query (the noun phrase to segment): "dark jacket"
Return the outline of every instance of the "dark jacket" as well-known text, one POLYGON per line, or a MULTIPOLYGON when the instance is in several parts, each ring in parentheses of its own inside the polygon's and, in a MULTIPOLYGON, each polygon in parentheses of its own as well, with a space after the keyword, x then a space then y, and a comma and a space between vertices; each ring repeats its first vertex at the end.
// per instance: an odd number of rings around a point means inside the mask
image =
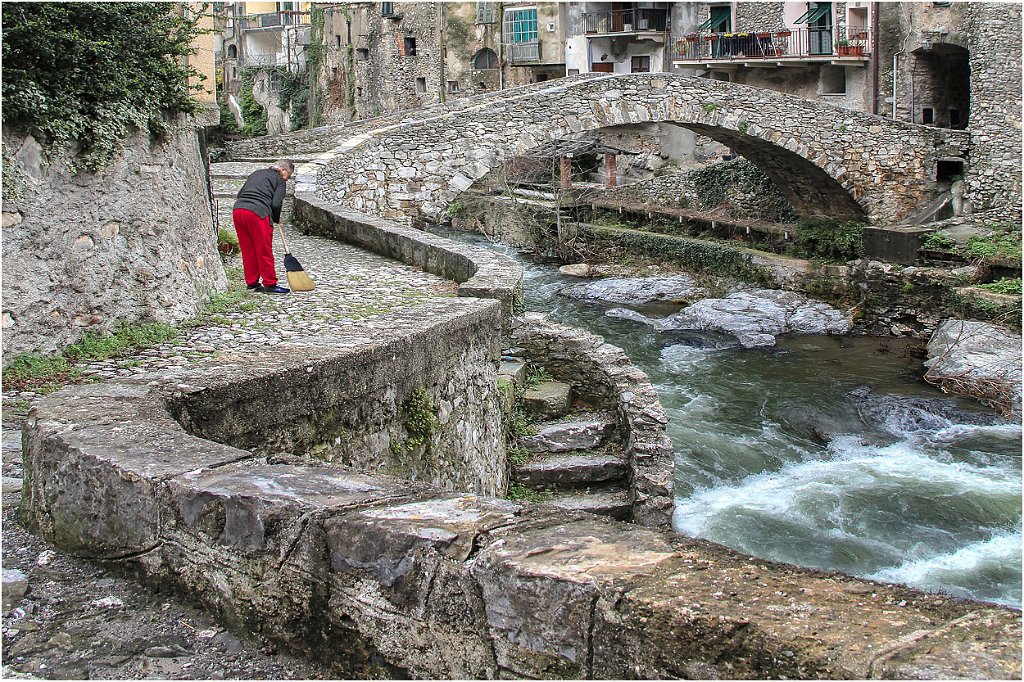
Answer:
POLYGON ((286 191, 286 182, 276 170, 270 169, 262 169, 254 172, 249 176, 240 190, 233 206, 234 209, 247 209, 255 213, 262 218, 272 215, 273 223, 279 223, 282 206, 286 191))

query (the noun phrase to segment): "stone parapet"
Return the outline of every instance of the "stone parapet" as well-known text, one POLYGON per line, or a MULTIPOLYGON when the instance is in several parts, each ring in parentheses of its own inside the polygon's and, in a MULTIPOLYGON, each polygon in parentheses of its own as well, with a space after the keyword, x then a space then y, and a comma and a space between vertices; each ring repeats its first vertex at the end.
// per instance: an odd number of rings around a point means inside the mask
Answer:
POLYGON ((349 210, 321 199, 308 192, 296 192, 294 220, 307 231, 341 240, 372 252, 398 260, 459 283, 458 296, 494 299, 501 301, 503 328, 508 329, 513 315, 521 308, 523 268, 510 258, 480 247, 456 242, 387 220, 349 210))
MULTIPOLYGON (((1020 613, 1011 609, 765 561, 670 532, 601 520, 590 515, 462 493, 296 456, 268 456, 196 436, 171 417, 188 412, 189 429, 199 429, 206 400, 238 415, 266 376, 278 376, 297 389, 305 382, 311 416, 359 410, 345 401, 346 391, 358 391, 343 371, 331 385, 337 363, 365 361, 366 391, 384 397, 397 389, 375 379, 403 368, 389 353, 372 359, 366 347, 293 349, 259 363, 240 363, 214 376, 181 376, 176 384, 116 383, 70 387, 34 403, 23 431, 26 480, 22 517, 49 541, 88 556, 139 570, 150 582, 185 591, 230 624, 260 633, 326 663, 338 677, 501 678, 1020 678, 1020 613)), ((436 333, 459 334, 452 320, 416 326, 418 343, 431 343, 436 333)), ((482 318, 497 316, 496 303, 454 301, 482 318)), ((465 433, 465 453, 481 442, 465 433)), ((286 432, 296 427, 282 418, 276 428, 286 432)))
POLYGON ((602 396, 614 409, 618 417, 620 432, 625 435, 625 451, 630 470, 630 501, 632 505, 632 520, 640 525, 670 527, 674 504, 672 495, 674 470, 673 449, 665 430, 667 418, 656 393, 647 376, 633 364, 621 349, 605 342, 602 337, 577 329, 549 321, 541 314, 527 313, 517 324, 513 331, 513 340, 536 363, 557 379, 602 396))

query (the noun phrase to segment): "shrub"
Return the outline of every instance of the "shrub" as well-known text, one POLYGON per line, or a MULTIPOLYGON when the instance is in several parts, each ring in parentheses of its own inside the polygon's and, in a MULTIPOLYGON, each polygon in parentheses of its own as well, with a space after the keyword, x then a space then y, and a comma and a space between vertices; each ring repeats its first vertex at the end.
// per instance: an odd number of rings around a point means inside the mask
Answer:
POLYGON ((802 257, 832 262, 844 262, 862 257, 864 252, 863 245, 863 224, 855 222, 840 223, 832 219, 800 219, 794 240, 795 250, 802 257))

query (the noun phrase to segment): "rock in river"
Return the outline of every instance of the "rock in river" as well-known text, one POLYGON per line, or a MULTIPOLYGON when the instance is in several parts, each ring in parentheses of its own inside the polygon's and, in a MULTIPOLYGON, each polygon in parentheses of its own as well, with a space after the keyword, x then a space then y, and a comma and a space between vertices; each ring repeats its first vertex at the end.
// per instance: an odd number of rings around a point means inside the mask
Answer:
POLYGON ((938 385, 943 391, 976 398, 1007 415, 1019 416, 1021 412, 1021 383, 1022 379, 1021 358, 1022 343, 1020 335, 988 323, 950 319, 943 322, 930 339, 927 349, 929 359, 924 363, 928 370, 924 378, 929 382, 938 385))
POLYGON ((663 277, 610 278, 566 287, 559 292, 569 297, 581 300, 614 303, 625 305, 641 305, 652 302, 680 302, 699 294, 703 291, 689 276, 681 274, 663 277))
POLYGON ((811 300, 794 292, 775 290, 756 289, 733 293, 722 299, 704 299, 674 314, 656 321, 654 327, 660 330, 692 330, 719 331, 735 336, 743 346, 749 348, 775 345, 775 336, 787 333, 812 334, 843 334, 849 331, 851 325, 845 314, 823 303, 811 300))

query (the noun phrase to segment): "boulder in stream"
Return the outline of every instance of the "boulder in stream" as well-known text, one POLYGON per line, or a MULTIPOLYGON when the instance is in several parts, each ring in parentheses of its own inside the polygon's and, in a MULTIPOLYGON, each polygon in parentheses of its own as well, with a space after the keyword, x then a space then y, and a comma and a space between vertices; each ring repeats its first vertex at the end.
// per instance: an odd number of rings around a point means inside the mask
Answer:
POLYGON ((624 305, 641 305, 653 302, 681 302, 700 294, 704 291, 688 275, 680 274, 670 276, 658 277, 608 278, 586 283, 572 285, 562 289, 560 293, 569 297, 580 300, 613 303, 624 305))
POLYGON ((745 348, 773 346, 777 335, 788 333, 811 334, 844 334, 850 330, 851 323, 844 313, 821 302, 810 300, 798 293, 778 290, 753 289, 733 293, 722 299, 704 299, 674 314, 656 321, 654 327, 660 330, 692 330, 717 331, 734 335, 745 348))
POLYGON ((875 394, 869 386, 860 386, 848 394, 863 421, 868 425, 896 436, 904 437, 919 433, 938 431, 954 425, 994 425, 1003 423, 1002 419, 991 413, 966 410, 959 406, 954 398, 920 398, 904 396, 875 394))
POLYGON ((1021 413, 1022 349, 1021 336, 996 325, 981 322, 950 319, 942 323, 932 336, 927 346, 928 360, 924 363, 928 370, 924 377, 926 381, 938 386, 945 392, 972 397, 996 409, 1005 415, 1018 417, 1021 413))

